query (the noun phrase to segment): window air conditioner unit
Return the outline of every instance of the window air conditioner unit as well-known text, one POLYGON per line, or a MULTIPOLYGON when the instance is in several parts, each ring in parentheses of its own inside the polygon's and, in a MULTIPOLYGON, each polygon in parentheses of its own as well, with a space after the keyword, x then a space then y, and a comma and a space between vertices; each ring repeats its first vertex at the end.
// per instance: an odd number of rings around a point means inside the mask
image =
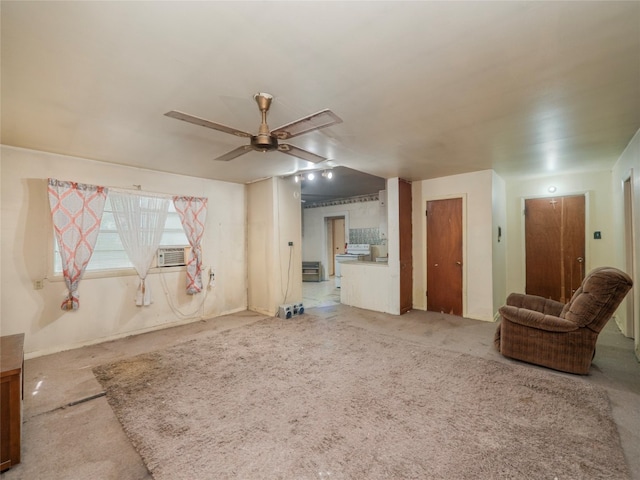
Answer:
POLYGON ((187 260, 190 247, 186 246, 177 246, 175 247, 162 247, 157 250, 157 266, 160 267, 185 266, 187 260))

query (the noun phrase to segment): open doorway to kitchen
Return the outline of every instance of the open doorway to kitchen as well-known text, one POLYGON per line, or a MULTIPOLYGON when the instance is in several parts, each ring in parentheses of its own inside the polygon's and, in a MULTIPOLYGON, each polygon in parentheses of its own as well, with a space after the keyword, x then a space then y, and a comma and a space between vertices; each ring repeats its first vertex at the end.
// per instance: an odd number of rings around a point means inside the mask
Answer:
MULTIPOLYGON (((335 255, 344 254, 346 244, 351 242, 364 243, 359 240, 350 240, 351 227, 378 227, 380 223, 379 194, 387 188, 385 179, 344 167, 332 167, 330 177, 327 171, 318 172, 310 181, 308 175, 300 175, 302 210, 302 258, 303 262, 318 262, 322 271, 321 280, 314 282, 311 275, 306 276, 307 280, 302 283, 303 300, 305 308, 340 304, 340 292, 335 283, 335 255), (350 216, 353 216, 354 225, 350 225, 350 216), (375 219, 368 219, 370 215, 375 215, 375 219), (367 208, 366 205, 376 206, 367 208)), ((357 228, 357 232, 372 229, 366 228, 357 228)))
POLYGON ((335 256, 345 252, 346 232, 348 228, 348 213, 334 212, 322 215, 322 228, 309 243, 320 240, 322 244, 321 249, 316 251, 314 258, 318 258, 319 262, 320 274, 317 282, 309 281, 303 282, 303 302, 306 308, 330 306, 340 304, 340 291, 336 282, 335 256))

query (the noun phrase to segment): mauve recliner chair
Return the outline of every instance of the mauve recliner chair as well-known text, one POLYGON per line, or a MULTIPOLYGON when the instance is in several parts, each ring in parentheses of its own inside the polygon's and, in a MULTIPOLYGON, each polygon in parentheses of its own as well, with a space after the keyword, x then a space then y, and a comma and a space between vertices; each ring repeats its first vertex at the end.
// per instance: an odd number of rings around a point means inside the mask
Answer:
POLYGON ((588 274, 567 304, 533 295, 513 293, 507 298, 506 304, 499 309, 501 320, 495 335, 494 344, 498 351, 504 356, 561 371, 578 374, 587 374, 593 358, 598 335, 631 288, 633 283, 627 274, 613 267, 601 267, 593 270, 588 274))

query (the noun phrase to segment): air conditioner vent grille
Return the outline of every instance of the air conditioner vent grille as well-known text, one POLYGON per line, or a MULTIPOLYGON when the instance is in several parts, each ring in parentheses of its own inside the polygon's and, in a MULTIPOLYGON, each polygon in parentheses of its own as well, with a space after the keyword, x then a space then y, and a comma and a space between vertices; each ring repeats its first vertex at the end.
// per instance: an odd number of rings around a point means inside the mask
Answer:
POLYGON ((182 246, 176 247, 163 247, 158 249, 157 254, 157 261, 158 267, 163 267, 182 266, 186 265, 186 248, 188 247, 182 246))

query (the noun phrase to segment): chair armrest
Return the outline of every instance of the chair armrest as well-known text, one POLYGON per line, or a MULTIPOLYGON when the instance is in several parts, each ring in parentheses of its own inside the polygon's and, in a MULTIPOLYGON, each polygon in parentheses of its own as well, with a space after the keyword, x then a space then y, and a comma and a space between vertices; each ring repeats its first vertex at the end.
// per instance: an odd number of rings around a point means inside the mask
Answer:
POLYGON ((571 321, 551 315, 546 315, 540 312, 523 308, 519 308, 514 306, 507 305, 500 308, 499 312, 503 318, 517 324, 533 328, 554 332, 568 332, 578 330, 579 326, 571 321))
POLYGON ((507 297, 506 304, 508 305, 535 311, 540 312, 544 314, 551 315, 558 317, 561 313, 564 307, 564 303, 538 296, 518 293, 512 293, 507 297))

